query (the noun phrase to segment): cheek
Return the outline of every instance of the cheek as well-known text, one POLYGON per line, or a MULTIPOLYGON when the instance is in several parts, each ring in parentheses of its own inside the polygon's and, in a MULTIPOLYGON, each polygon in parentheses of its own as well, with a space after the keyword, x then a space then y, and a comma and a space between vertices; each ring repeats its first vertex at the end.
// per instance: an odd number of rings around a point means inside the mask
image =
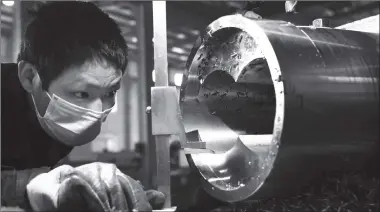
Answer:
POLYGON ((66 100, 70 100, 70 96, 69 98, 67 91, 66 93, 65 90, 62 86, 57 86, 56 84, 52 84, 52 86, 50 86, 49 90, 49 94, 52 96, 54 94, 66 100))
POLYGON ((103 109, 103 111, 111 108, 115 106, 116 102, 116 98, 115 97, 113 98, 108 98, 102 101, 103 105, 102 111, 103 109))
POLYGON ((52 96, 54 94, 59 97, 67 101, 75 104, 77 103, 76 100, 77 100, 69 91, 68 87, 71 87, 67 85, 66 85, 65 81, 66 81, 65 79, 61 77, 53 81, 52 82, 49 87, 49 94, 52 96))
POLYGON ((65 86, 60 85, 57 83, 53 83, 51 87, 49 89, 49 94, 52 96, 54 94, 59 97, 73 104, 77 105, 81 107, 87 108, 91 102, 77 98, 72 94, 70 93, 68 88, 65 86))

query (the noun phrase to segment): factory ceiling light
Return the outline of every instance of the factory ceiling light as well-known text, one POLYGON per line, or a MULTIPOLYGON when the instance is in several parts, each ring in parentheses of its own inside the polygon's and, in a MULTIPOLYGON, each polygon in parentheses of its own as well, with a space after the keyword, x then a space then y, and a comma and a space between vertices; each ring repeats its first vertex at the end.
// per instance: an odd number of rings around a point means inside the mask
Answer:
POLYGON ((186 39, 186 35, 182 33, 178 33, 176 36, 176 38, 180 39, 183 40, 181 39, 186 39))
POLYGON ((9 6, 10 7, 14 5, 14 1, 2 1, 2 4, 6 6, 9 6))
POLYGON ((182 80, 183 74, 181 73, 176 73, 174 76, 174 84, 177 86, 181 86, 182 82, 182 80))
POLYGON ((171 51, 175 53, 182 54, 186 53, 186 51, 181 48, 177 47, 173 47, 172 46, 171 51))
POLYGON ((137 37, 132 37, 131 40, 134 44, 135 43, 138 41, 137 37))

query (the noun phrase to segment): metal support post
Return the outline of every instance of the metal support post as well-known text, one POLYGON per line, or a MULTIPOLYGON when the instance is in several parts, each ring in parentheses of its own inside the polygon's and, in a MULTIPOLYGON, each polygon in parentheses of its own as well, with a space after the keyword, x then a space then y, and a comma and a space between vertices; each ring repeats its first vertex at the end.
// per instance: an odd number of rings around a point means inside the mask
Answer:
MULTIPOLYGON (((151 97, 152 101, 152 132, 155 137, 156 162, 155 185, 157 189, 165 194, 166 198, 164 208, 168 208, 171 207, 170 176, 170 159, 169 148, 171 135, 171 131, 166 131, 164 126, 162 129, 159 125, 168 125, 165 121, 171 111, 165 110, 166 108, 162 106, 167 104, 168 100, 166 95, 168 83, 167 56, 166 9, 166 1, 152 1, 153 11, 153 26, 154 38, 153 37, 154 46, 155 88, 152 88, 151 97)), ((174 104, 178 104, 175 101, 174 104)))
MULTIPOLYGON (((141 2, 138 4, 136 4, 136 14, 138 37, 139 37, 138 46, 140 54, 139 55, 139 69, 144 73, 139 76, 144 77, 143 81, 145 82, 140 84, 141 92, 145 94, 145 99, 142 101, 144 109, 151 104, 151 87, 154 85, 152 80, 153 60, 153 47, 152 43, 153 33, 153 27, 152 4, 149 2, 141 2)), ((155 150, 152 145, 154 145, 154 138, 152 135, 152 130, 151 121, 150 117, 144 116, 142 120, 145 129, 144 132, 146 136, 144 141, 145 143, 145 155, 143 160, 142 181, 143 185, 147 188, 153 188, 153 170, 155 170, 155 150)))

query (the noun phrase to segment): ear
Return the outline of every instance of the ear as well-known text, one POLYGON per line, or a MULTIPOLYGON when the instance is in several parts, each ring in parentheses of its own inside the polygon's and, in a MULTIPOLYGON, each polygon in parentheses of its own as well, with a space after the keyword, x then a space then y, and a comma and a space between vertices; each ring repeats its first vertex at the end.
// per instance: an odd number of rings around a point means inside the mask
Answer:
POLYGON ((27 92, 31 93, 33 90, 33 81, 37 75, 37 71, 34 66, 30 63, 25 61, 20 61, 18 64, 18 75, 20 82, 22 86, 27 92))

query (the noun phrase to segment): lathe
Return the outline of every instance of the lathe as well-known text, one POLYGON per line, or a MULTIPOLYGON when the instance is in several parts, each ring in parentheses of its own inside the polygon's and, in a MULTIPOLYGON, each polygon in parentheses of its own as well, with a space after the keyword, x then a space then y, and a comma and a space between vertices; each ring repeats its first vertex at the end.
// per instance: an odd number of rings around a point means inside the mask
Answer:
MULTIPOLYGON (((284 21, 266 20, 252 20, 238 14, 221 17, 210 24, 197 41, 188 59, 181 89, 179 107, 175 107, 175 97, 173 88, 152 88, 152 111, 156 107, 172 105, 169 109, 156 110, 153 114, 161 114, 159 119, 153 117, 153 133, 164 118, 172 117, 161 135, 178 134, 191 169, 198 173, 203 187, 209 194, 219 200, 232 203, 242 201, 288 195, 296 192, 311 179, 326 171, 343 170, 362 170, 374 164, 379 153, 379 33, 369 33, 336 28, 324 27, 318 19, 312 26, 298 26, 284 21), (158 95, 158 90, 164 93, 173 93, 169 101, 157 101, 163 94, 158 95)), ((162 178, 165 172, 159 172, 162 178)))

